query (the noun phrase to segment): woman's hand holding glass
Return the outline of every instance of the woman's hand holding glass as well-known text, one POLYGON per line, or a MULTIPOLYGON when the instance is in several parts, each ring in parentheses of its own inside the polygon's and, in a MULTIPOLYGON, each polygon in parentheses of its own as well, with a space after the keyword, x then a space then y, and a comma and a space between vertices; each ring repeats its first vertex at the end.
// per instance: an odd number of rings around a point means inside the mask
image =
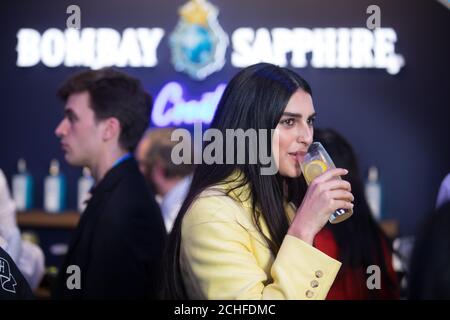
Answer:
POLYGON ((315 236, 325 225, 329 220, 331 214, 339 209, 353 209, 353 203, 354 197, 351 191, 351 186, 349 182, 337 178, 348 173, 346 169, 336 168, 338 169, 330 169, 313 179, 309 186, 305 196, 288 231, 289 235, 295 236, 312 245, 315 236))

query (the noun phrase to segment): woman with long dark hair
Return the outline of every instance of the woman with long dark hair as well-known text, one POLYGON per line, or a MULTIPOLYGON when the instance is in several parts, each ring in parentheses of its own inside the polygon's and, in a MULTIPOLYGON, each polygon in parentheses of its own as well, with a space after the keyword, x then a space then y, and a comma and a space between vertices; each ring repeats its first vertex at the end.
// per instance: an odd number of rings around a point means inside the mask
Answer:
POLYGON ((316 236, 314 243, 315 247, 332 257, 342 262, 342 266, 328 294, 327 299, 363 300, 361 299, 400 299, 400 286, 392 264, 392 255, 393 251, 390 242, 374 218, 365 196, 363 180, 361 178, 358 162, 354 150, 345 138, 334 130, 330 129, 315 129, 314 140, 320 142, 328 152, 336 166, 347 169, 349 173, 343 178, 351 183, 354 200, 354 216, 344 223, 334 224, 327 224, 316 236), (367 280, 373 273, 371 266, 377 266, 380 271, 379 287, 367 286, 367 280))
MULTIPOLYGON (((220 161, 210 164, 202 163, 196 167, 190 190, 182 206, 172 231, 165 256, 164 275, 164 298, 176 299, 324 299, 340 267, 340 263, 313 247, 314 236, 323 228, 332 212, 340 208, 353 208, 350 183, 334 178, 348 173, 345 169, 332 169, 317 177, 307 189, 304 180, 301 176, 300 164, 313 138, 313 125, 315 117, 311 88, 305 80, 291 70, 264 63, 242 69, 228 84, 220 101, 212 123, 210 127, 221 133, 226 146, 229 141, 227 134, 228 129, 255 130, 259 131, 275 129, 273 135, 258 135, 256 146, 267 144, 277 169, 275 174, 263 174, 264 165, 259 157, 256 163, 249 161, 253 154, 246 154, 244 162, 238 159, 254 145, 248 139, 234 147, 232 161, 220 161)), ((205 144, 206 148, 216 141, 205 144)))

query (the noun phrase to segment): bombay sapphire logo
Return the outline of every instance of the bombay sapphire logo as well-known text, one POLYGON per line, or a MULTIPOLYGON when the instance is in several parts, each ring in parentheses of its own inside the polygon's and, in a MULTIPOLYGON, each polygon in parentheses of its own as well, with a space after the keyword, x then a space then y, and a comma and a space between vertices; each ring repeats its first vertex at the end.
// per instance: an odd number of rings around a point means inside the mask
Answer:
POLYGON ((185 72, 193 78, 197 80, 202 80, 212 73, 221 70, 225 63, 225 53, 229 42, 228 37, 217 21, 218 11, 214 6, 204 0, 192 0, 179 9, 180 19, 175 30, 170 37, 170 45, 172 52, 172 61, 177 71, 185 72))

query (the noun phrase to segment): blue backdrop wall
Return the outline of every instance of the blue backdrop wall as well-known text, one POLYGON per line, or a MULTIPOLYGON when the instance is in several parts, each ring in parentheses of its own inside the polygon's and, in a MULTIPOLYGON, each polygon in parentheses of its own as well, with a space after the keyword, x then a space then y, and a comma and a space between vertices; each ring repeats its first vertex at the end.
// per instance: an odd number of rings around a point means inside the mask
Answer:
MULTIPOLYGON (((433 207, 440 182, 446 173, 450 172, 449 122, 450 82, 450 44, 447 37, 450 26, 450 10, 437 1, 401 0, 392 1, 380 0, 376 2, 381 10, 381 27, 392 28, 397 32, 395 51, 403 56, 405 64, 398 74, 392 75, 381 69, 333 69, 308 67, 295 69, 312 85, 319 126, 337 128, 355 147, 364 173, 370 164, 378 166, 383 183, 386 217, 399 219, 402 234, 411 234, 422 217, 433 207)), ((82 171, 78 168, 72 168, 65 163, 54 130, 62 116, 63 105, 54 94, 62 81, 72 73, 84 68, 59 66, 51 68, 40 63, 32 67, 17 67, 17 31, 22 28, 32 28, 42 33, 49 28, 66 29, 66 9, 74 1, 3 1, 0 6, 2 45, 0 53, 1 91, 0 116, 0 165, 9 180, 16 169, 17 158, 24 157, 36 183, 35 202, 37 207, 42 207, 42 184, 52 158, 59 158, 68 180, 68 207, 76 207, 76 180, 82 171)), ((184 85, 186 97, 199 99, 202 93, 215 90, 218 84, 227 82, 239 69, 231 65, 232 48, 228 46, 224 68, 201 81, 194 80, 184 73, 176 72, 171 62, 168 35, 174 30, 179 18, 177 10, 187 1, 182 0, 160 1, 147 0, 109 1, 79 1, 75 2, 81 9, 81 28, 113 28, 121 32, 127 28, 161 28, 166 31, 157 50, 158 64, 154 67, 122 68, 127 72, 141 79, 150 93, 155 97, 166 83, 175 81, 184 85)), ((211 0, 220 11, 218 21, 230 38, 233 31, 243 27, 272 29, 276 27, 293 28, 366 28, 366 9, 374 1, 354 0, 331 1, 211 0)))

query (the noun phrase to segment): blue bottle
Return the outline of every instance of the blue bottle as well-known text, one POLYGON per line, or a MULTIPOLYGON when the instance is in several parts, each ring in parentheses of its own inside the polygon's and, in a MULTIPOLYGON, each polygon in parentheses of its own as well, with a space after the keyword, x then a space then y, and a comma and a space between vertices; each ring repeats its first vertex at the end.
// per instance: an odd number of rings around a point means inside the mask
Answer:
POLYGON ((59 213, 65 209, 66 187, 65 177, 60 173, 60 169, 58 160, 52 159, 50 166, 49 175, 45 178, 44 183, 44 210, 51 213, 59 213))
POLYGON ((22 158, 18 160, 17 169, 18 173, 14 175, 12 179, 12 187, 13 197, 18 211, 24 211, 32 209, 33 205, 33 180, 32 176, 28 173, 27 168, 26 161, 22 158))

